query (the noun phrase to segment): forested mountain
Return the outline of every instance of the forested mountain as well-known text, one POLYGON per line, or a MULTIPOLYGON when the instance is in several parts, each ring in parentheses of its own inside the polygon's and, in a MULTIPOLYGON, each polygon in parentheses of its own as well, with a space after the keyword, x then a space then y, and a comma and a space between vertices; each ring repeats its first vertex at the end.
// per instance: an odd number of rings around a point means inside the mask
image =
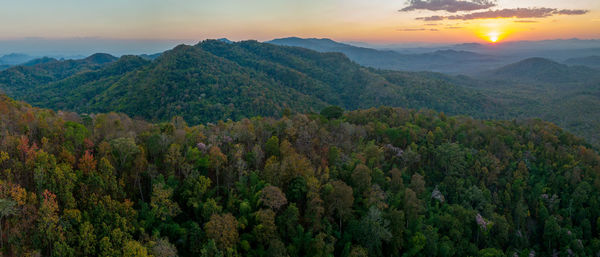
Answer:
POLYGON ((516 117, 535 117, 558 124, 562 127, 577 135, 585 138, 596 146, 600 145, 600 135, 596 132, 600 130, 600 73, 587 67, 579 66, 569 66, 541 58, 532 58, 491 71, 471 78, 463 76, 451 77, 437 76, 442 79, 447 79, 451 84, 462 85, 479 90, 486 95, 491 96, 505 108, 505 115, 499 118, 510 119, 516 117))
POLYGON ((484 77, 500 78, 507 80, 523 80, 539 82, 554 83, 583 82, 594 81, 600 81, 600 71, 583 66, 570 66, 546 59, 542 58, 530 58, 522 61, 499 68, 490 72, 484 73, 484 77))
POLYGON ((151 62, 138 57, 125 56, 118 60, 93 56, 81 61, 59 61, 40 64, 29 67, 16 67, 0 73, 0 88, 12 96, 38 106, 71 110, 84 113, 116 111, 155 121, 165 121, 178 114, 193 124, 255 116, 279 116, 287 110, 294 112, 315 112, 328 105, 338 105, 350 110, 384 105, 414 108, 431 108, 451 114, 460 114, 489 117, 499 109, 492 99, 484 95, 420 73, 382 71, 361 67, 340 53, 321 53, 303 48, 279 46, 253 41, 230 43, 214 40, 207 40, 195 46, 182 45, 164 53, 151 62), (59 65, 78 68, 54 76, 55 67, 59 65), (80 65, 68 66, 75 62, 85 62, 80 65), (87 59, 105 61, 89 63, 87 59))
POLYGON ((10 68, 12 66, 22 64, 36 58, 31 56, 23 54, 11 53, 13 54, 9 54, 1 56, 0 57, 0 71, 3 70, 10 68))
POLYGON ((11 95, 17 95, 23 92, 30 92, 38 86, 61 80, 78 73, 99 69, 109 63, 114 62, 117 58, 111 55, 98 53, 81 60, 58 60, 50 58, 44 58, 32 61, 29 65, 16 66, 0 72, 0 83, 2 90, 11 95))
POLYGON ((0 57, 0 65, 9 65, 9 66, 22 64, 36 58, 37 57, 30 56, 26 54, 14 53, 10 53, 12 54, 8 54, 1 56, 0 57))
POLYGON ((593 68, 600 69, 600 56, 587 56, 589 57, 571 58, 567 59, 564 63, 571 65, 580 65, 587 66, 593 68))
POLYGON ((600 156, 580 140, 552 124, 536 120, 510 121, 481 121, 466 117, 452 117, 428 111, 417 111, 384 107, 341 114, 333 108, 326 108, 321 115, 289 115, 280 119, 257 118, 188 127, 180 117, 166 123, 152 124, 113 113, 88 116, 38 109, 2 96, 0 103, 0 247, 5 256, 369 256, 539 256, 561 255, 594 256, 600 252, 600 156))
MULTIPOLYGON (((570 66, 539 58, 529 59, 472 77, 447 75, 430 72, 405 72, 373 69, 360 66, 339 53, 322 53, 303 48, 282 46, 254 41, 235 42, 220 40, 208 40, 193 46, 182 45, 153 57, 124 56, 118 59, 107 54, 97 54, 85 59, 62 61, 47 58, 0 72, 0 89, 11 96, 37 106, 83 113, 92 113, 116 111, 155 122, 169 120, 174 116, 181 116, 191 124, 258 116, 278 117, 287 112, 297 113, 317 112, 327 105, 338 105, 347 110, 361 109, 385 105, 418 109, 427 108, 453 115, 464 115, 490 119, 539 118, 553 122, 588 140, 596 146, 600 146, 600 76, 597 71, 581 66, 570 66)), ((452 50, 443 55, 453 56, 452 50)))
POLYGON ((267 42, 272 44, 301 47, 323 52, 338 52, 344 54, 354 61, 365 66, 383 69, 407 71, 430 71, 448 73, 453 73, 474 74, 489 69, 495 68, 507 63, 503 58, 490 55, 484 55, 472 52, 449 49, 432 49, 431 52, 414 54, 402 54, 396 51, 384 50, 378 50, 370 48, 360 47, 333 41, 329 39, 301 38, 292 37, 272 40, 267 42))

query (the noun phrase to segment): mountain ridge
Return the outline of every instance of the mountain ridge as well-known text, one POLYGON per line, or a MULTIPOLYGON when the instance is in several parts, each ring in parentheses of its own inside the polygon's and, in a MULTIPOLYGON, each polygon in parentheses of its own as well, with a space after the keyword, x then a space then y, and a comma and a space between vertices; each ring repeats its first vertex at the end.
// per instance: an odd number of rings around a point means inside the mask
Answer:
POLYGON ((77 61, 58 61, 20 68, 34 71, 48 69, 52 74, 52 67, 74 63, 81 63, 83 69, 71 71, 67 77, 50 76, 44 80, 10 84, 5 79, 16 77, 8 71, 0 72, 0 88, 20 99, 26 100, 37 106, 74 110, 81 112, 95 112, 118 111, 156 121, 167 120, 176 115, 181 115, 192 124, 209 121, 224 120, 230 118, 236 120, 252 115, 279 116, 287 109, 297 112, 316 112, 328 105, 339 105, 347 109, 367 108, 383 105, 438 109, 453 114, 479 115, 478 109, 501 108, 493 104, 493 100, 484 95, 465 91, 461 88, 441 80, 414 73, 396 72, 385 72, 359 66, 341 53, 321 53, 304 48, 280 46, 252 41, 226 43, 216 40, 206 40, 194 46, 180 45, 151 61, 137 62, 140 66, 129 66, 131 70, 125 69, 123 73, 106 71, 120 61, 104 62, 85 68, 89 61, 99 59, 90 57, 77 61))
POLYGON ((570 66, 544 58, 538 57, 534 57, 523 60, 516 63, 510 64, 489 72, 483 73, 487 76, 509 79, 524 79, 532 81, 547 82, 558 82, 562 83, 571 82, 579 82, 600 79, 600 76, 596 70, 583 66, 570 66))

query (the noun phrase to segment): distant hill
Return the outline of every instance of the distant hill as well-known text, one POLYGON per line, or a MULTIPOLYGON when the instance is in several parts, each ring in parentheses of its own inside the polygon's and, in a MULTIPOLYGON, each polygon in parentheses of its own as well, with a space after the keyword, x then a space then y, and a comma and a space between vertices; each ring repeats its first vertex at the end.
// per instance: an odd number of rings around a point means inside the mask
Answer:
POLYGON ((1 56, 0 57, 0 65, 5 65, 10 66, 22 64, 31 60, 35 59, 36 57, 31 56, 24 54, 16 53, 13 53, 1 56))
POLYGON ((593 80, 600 78, 598 71, 582 66, 570 66, 546 59, 542 58, 530 58, 519 62, 502 67, 493 71, 484 73, 482 76, 489 76, 502 79, 511 80, 524 80, 540 82, 552 83, 583 82, 593 80))
POLYGON ((109 54, 103 53, 96 53, 84 59, 83 60, 88 63, 100 64, 104 64, 113 62, 117 60, 118 60, 118 58, 109 54))
POLYGON ((234 42, 226 38, 221 38, 216 40, 226 43, 232 43, 234 42))
POLYGON ((153 54, 143 54, 138 56, 140 57, 147 60, 153 60, 159 57, 162 53, 157 53, 153 54))
POLYGON ((445 49, 446 50, 436 50, 428 53, 414 54, 402 54, 394 51, 386 50, 379 50, 368 48, 354 46, 337 42, 330 39, 300 38, 293 37, 271 40, 266 43, 307 48, 321 52, 337 52, 342 53, 352 60, 360 64, 365 66, 383 69, 410 71, 430 71, 446 73, 462 73, 469 74, 499 66, 504 64, 501 60, 493 56, 488 56, 466 51, 445 49))
POLYGON ((44 58, 32 61, 26 65, 16 66, 0 71, 0 88, 9 95, 20 94, 34 90, 37 86, 61 80, 78 73, 99 69, 118 58, 105 54, 96 54, 87 58, 78 60, 58 60, 50 58, 44 58))
POLYGON ((57 59, 49 57, 44 57, 40 58, 34 59, 20 65, 27 66, 35 66, 35 65, 58 61, 57 59))
POLYGON ((231 118, 236 119, 258 115, 267 116, 279 116, 286 109, 296 112, 317 112, 327 105, 338 105, 348 109, 366 108, 384 105, 414 108, 430 108, 453 114, 464 114, 478 116, 486 111, 493 113, 498 107, 492 99, 480 93, 470 91, 425 74, 393 71, 380 71, 362 67, 340 53, 322 53, 302 48, 281 46, 250 41, 227 43, 216 40, 207 40, 195 46, 182 45, 165 52, 153 61, 145 60, 141 57, 125 56, 116 61, 108 55, 98 55, 75 61, 57 61, 35 65, 31 67, 19 66, 0 73, 0 87, 10 95, 38 106, 72 110, 80 112, 97 112, 118 111, 150 120, 163 121, 177 115, 182 116, 189 122, 194 124, 231 118), (55 67, 67 66, 69 71, 55 75, 55 67))
POLYGON ((563 63, 570 65, 580 65, 587 66, 593 68, 600 69, 600 56, 587 56, 589 57, 572 58, 568 59, 563 63))

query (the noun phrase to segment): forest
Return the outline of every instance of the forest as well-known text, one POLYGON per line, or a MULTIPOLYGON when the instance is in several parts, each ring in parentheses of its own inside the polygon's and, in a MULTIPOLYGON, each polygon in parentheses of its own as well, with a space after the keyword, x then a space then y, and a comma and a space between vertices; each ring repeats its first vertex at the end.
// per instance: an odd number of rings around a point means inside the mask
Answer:
POLYGON ((0 95, 0 248, 4 256, 405 256, 595 256, 600 253, 600 156, 588 143, 553 124, 536 119, 503 121, 481 120, 431 111, 384 107, 346 112, 332 105, 312 114, 284 113, 281 118, 255 117, 189 126, 179 115, 160 123, 152 123, 117 113, 87 115, 38 108, 0 95))
POLYGON ((570 66, 541 58, 532 58, 475 76, 452 75, 430 72, 413 72, 375 69, 361 66, 340 53, 323 53, 299 47, 291 47, 253 41, 225 42, 218 40, 206 40, 194 45, 181 45, 156 55, 126 55, 119 58, 106 54, 94 54, 84 59, 74 60, 38 59, 0 72, 0 90, 9 96, 39 107, 83 113, 104 113, 115 111, 152 122, 164 122, 181 115, 191 126, 231 119, 235 121, 255 116, 280 117, 285 113, 317 113, 326 106, 335 105, 348 110, 385 106, 419 109, 426 108, 452 115, 466 115, 482 119, 519 119, 540 118, 554 123, 600 148, 600 76, 598 71, 581 66, 570 66))
POLYGON ((194 45, 180 45, 163 53, 153 61, 137 56, 127 55, 117 59, 105 54, 96 54, 81 60, 47 60, 43 63, 15 67, 0 72, 0 89, 13 98, 24 101, 38 107, 86 113, 122 112, 130 116, 156 122, 168 121, 174 116, 181 116, 192 125, 229 119, 238 120, 248 117, 260 116, 279 117, 287 110, 298 113, 317 112, 329 105, 336 105, 348 110, 384 106, 415 108, 428 108, 448 113, 488 117, 500 112, 497 101, 472 89, 467 89, 426 74, 407 72, 393 72, 388 73, 358 65, 340 53, 322 53, 298 47, 286 47, 252 41, 229 43, 213 40, 206 40, 194 45))

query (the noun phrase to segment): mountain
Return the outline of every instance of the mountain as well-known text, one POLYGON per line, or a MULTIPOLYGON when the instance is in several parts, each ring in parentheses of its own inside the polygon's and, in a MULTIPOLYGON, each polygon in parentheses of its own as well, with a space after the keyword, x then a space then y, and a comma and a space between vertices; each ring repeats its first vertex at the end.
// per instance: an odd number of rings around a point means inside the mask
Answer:
POLYGON ((57 62, 58 60, 54 58, 48 57, 41 57, 43 58, 39 58, 31 60, 20 65, 25 66, 34 66, 39 64, 43 64, 53 62, 57 62))
MULTIPOLYGON (((466 115, 487 119, 542 118, 553 122, 599 146, 600 110, 600 89, 596 73, 582 66, 570 66, 543 59, 529 59, 476 77, 454 76, 431 72, 405 72, 362 67, 340 53, 323 53, 299 47, 291 47, 253 41, 227 43, 216 40, 208 40, 193 46, 181 45, 163 53, 153 61, 136 56, 124 56, 116 61, 109 56, 67 61, 52 61, 31 66, 19 66, 0 72, 0 89, 12 96, 37 106, 88 113, 117 111, 139 118, 157 122, 170 120, 173 116, 182 116, 190 125, 229 119, 239 120, 245 117, 260 116, 277 117, 289 112, 319 112, 324 106, 337 105, 347 110, 364 109, 383 105, 418 109, 427 108, 454 115, 466 115), (100 61, 104 59, 109 62, 93 63, 100 61)), ((439 51, 436 56, 467 55, 458 51, 439 51)))
MULTIPOLYGON (((419 111, 386 107, 358 110, 328 117, 316 114, 290 114, 279 119, 254 117, 235 122, 189 126, 178 119, 156 125, 115 113, 88 115, 39 109, 0 94, 0 168, 0 192, 4 233, 0 241, 5 256, 277 256, 379 256, 405 256, 408 252, 420 256, 520 256, 551 256, 560 251, 573 256, 594 256, 599 249, 597 223, 600 218, 600 155, 583 141, 553 124, 539 120, 478 120, 463 116, 457 117, 431 111, 419 111)), ((132 62, 140 58, 126 57, 132 62)))
POLYGON ((28 65, 15 66, 0 72, 0 89, 10 95, 18 95, 26 93, 35 94, 35 88, 38 86, 61 80, 78 73, 99 69, 118 58, 105 54, 96 54, 87 58, 78 60, 58 60, 49 58, 34 60, 28 65))
POLYGON ((234 42, 226 38, 221 38, 216 40, 219 41, 226 43, 232 43, 234 42))
POLYGON ((37 57, 30 56, 25 54, 15 53, 11 53, 13 54, 9 54, 1 56, 0 57, 0 65, 8 65, 10 66, 22 64, 31 60, 35 59, 37 57))
POLYGON ((118 60, 118 58, 109 54, 103 53, 96 53, 82 60, 87 63, 98 64, 100 65, 113 62, 117 60, 118 60))
POLYGON ((266 42, 267 43, 279 45, 300 47, 310 49, 321 52, 335 52, 342 53, 352 60, 362 65, 370 67, 388 69, 392 69, 396 67, 400 69, 405 66, 403 59, 404 56, 394 51, 384 51, 361 47, 354 46, 337 42, 330 39, 322 39, 310 38, 306 39, 294 37, 284 38, 271 40, 266 42))
POLYGON ((139 57, 126 56, 116 61, 108 56, 93 56, 82 60, 53 62, 26 67, 16 67, 0 73, 0 88, 16 98, 25 100, 37 106, 78 111, 83 113, 117 111, 154 121, 163 121, 179 114, 192 124, 231 118, 235 120, 251 116, 279 116, 287 109, 296 112, 316 112, 328 105, 339 105, 346 109, 368 108, 383 105, 417 108, 431 108, 451 114, 462 114, 486 117, 485 111, 492 113, 499 108, 492 99, 478 92, 472 92, 439 79, 418 73, 381 71, 362 67, 340 53, 321 53, 303 48, 280 46, 252 41, 229 43, 213 40, 208 40, 193 46, 181 45, 164 53, 151 62, 139 57), (78 67, 64 76, 46 75, 48 67, 69 64, 78 67), (97 64, 90 67, 90 60, 97 64), (39 73, 45 75, 37 79, 39 73))
MULTIPOLYGON (((565 60, 571 58, 577 58, 595 55, 600 55, 600 40, 562 39, 564 40, 521 41, 504 41, 493 44, 467 43, 450 45, 429 45, 424 43, 414 44, 394 44, 380 45, 359 43, 358 46, 366 46, 370 48, 384 50, 392 50, 404 54, 416 54, 429 53, 441 50, 449 50, 473 52, 481 55, 493 57, 496 62, 487 64, 485 69, 493 69, 519 61, 524 59, 538 57, 555 60, 565 60)), ((473 75, 483 70, 475 68, 476 72, 469 72, 466 69, 464 73, 473 75)))
POLYGON ((362 65, 375 68, 384 69, 410 71, 430 71, 446 73, 463 73, 470 74, 488 69, 497 67, 505 63, 500 59, 491 55, 483 55, 472 52, 448 49, 436 50, 428 53, 408 54, 402 54, 395 51, 374 49, 354 46, 333 41, 329 39, 317 39, 313 38, 305 39, 294 37, 271 40, 267 42, 272 44, 301 47, 323 52, 339 52, 344 54, 354 61, 362 65))
POLYGON ((482 76, 490 76, 496 78, 511 80, 524 80, 549 83, 584 82, 600 80, 600 73, 596 70, 582 66, 570 66, 546 59, 542 58, 529 58, 513 64, 508 65, 492 71, 484 73, 482 76))
POLYGON ((586 56, 588 57, 572 58, 568 59, 564 61, 565 64, 572 65, 576 65, 589 66, 587 67, 593 68, 600 69, 600 56, 586 56))
POLYGON ((138 56, 140 57, 147 60, 153 60, 159 57, 162 53, 157 53, 153 54, 143 54, 138 56))

